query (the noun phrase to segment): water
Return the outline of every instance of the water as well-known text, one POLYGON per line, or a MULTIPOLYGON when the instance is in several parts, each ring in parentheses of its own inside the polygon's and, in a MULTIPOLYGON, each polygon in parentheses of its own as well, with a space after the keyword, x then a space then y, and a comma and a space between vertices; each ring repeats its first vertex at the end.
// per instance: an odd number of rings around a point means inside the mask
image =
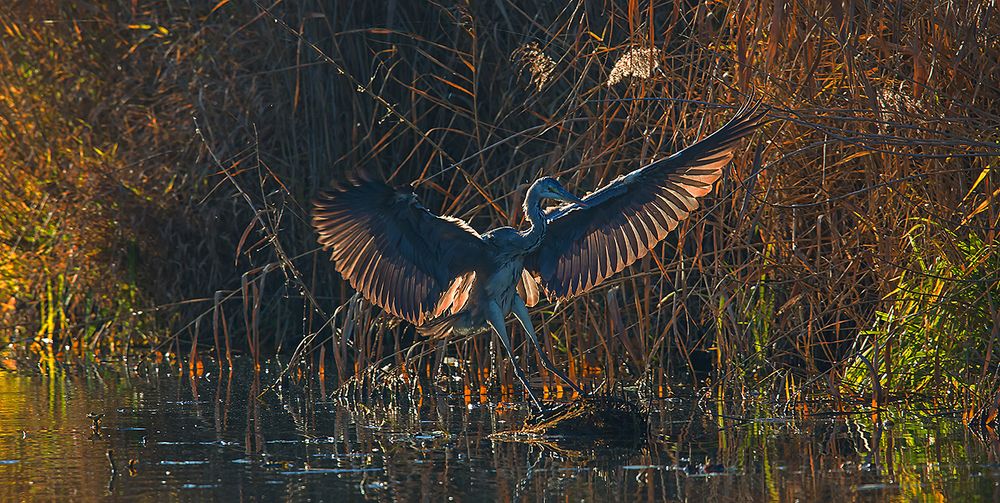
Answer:
POLYGON ((995 500, 1000 494, 999 443, 987 441, 965 428, 954 414, 909 410, 845 415, 808 412, 812 407, 742 406, 687 400, 664 400, 653 403, 650 437, 644 441, 527 444, 492 441, 489 434, 520 424, 525 408, 465 402, 461 396, 427 399, 404 410, 372 404, 352 407, 325 399, 315 385, 282 387, 253 399, 274 377, 264 374, 257 385, 249 372, 219 379, 213 370, 198 379, 159 367, 130 372, 103 369, 56 377, 30 376, 0 372, 0 501, 49 500, 87 501, 112 497, 131 500, 347 501, 352 500, 455 501, 505 500, 612 501, 829 501, 995 500), (97 432, 89 415, 104 414, 97 432))

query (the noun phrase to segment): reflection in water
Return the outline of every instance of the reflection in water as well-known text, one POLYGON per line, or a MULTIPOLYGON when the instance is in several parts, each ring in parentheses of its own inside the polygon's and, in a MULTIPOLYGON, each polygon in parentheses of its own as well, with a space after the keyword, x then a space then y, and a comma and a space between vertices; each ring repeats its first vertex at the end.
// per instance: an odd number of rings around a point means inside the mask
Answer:
POLYGON ((104 369, 73 376, 40 377, 0 373, 0 501, 35 499, 94 499, 110 495, 126 498, 214 498, 230 500, 440 500, 449 495, 459 500, 706 500, 728 501, 849 499, 906 500, 945 496, 956 499, 995 499, 1000 447, 994 434, 985 441, 967 431, 956 417, 909 410, 864 415, 812 414, 773 415, 774 406, 713 404, 710 411, 688 400, 671 399, 653 403, 650 437, 624 442, 545 441, 528 444, 491 439, 491 434, 521 425, 526 409, 463 402, 461 395, 386 406, 328 401, 321 382, 281 383, 260 395, 274 381, 274 373, 221 373, 209 362, 201 378, 163 366, 127 372, 104 369))

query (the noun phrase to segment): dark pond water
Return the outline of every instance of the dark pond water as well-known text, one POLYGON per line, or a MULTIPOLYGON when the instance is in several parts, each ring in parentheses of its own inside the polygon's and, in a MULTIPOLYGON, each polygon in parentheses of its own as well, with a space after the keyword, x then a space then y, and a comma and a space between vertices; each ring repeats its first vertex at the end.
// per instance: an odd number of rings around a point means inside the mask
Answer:
MULTIPOLYGON (((852 415, 809 414, 803 405, 777 415, 773 406, 735 408, 725 403, 665 400, 652 403, 650 436, 643 441, 612 444, 529 444, 492 441, 489 434, 520 424, 526 409, 487 403, 466 404, 462 396, 431 398, 407 408, 349 406, 326 399, 312 386, 285 386, 254 400, 260 390, 249 373, 218 376, 213 369, 199 379, 160 367, 128 372, 104 370, 67 375, 32 376, 0 372, 0 501, 121 499, 125 500, 330 501, 369 500, 436 501, 598 501, 852 501, 995 500, 1000 494, 996 446, 966 429, 954 415, 904 410, 885 411, 875 420, 868 413, 852 415), (104 414, 96 433, 89 415, 104 414)), ((273 381, 273 373, 259 378, 263 386, 273 381)))

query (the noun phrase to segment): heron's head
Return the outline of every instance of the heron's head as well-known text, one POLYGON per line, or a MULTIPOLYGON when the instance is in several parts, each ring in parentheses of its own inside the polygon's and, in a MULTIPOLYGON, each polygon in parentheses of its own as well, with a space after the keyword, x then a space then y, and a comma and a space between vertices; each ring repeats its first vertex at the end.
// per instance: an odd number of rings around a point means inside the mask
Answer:
POLYGON ((539 197, 574 203, 585 207, 586 203, 563 187, 559 181, 552 177, 544 177, 537 180, 532 188, 539 197))

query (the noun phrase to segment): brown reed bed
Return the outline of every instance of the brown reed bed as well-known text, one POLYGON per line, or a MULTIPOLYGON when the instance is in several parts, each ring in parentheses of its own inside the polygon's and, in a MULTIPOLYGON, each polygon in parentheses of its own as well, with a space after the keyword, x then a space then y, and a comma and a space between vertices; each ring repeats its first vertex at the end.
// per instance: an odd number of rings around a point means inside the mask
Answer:
MULTIPOLYGON (((307 217, 313 194, 350 170, 364 169, 413 187, 428 208, 467 219, 478 229, 521 224, 520 203, 527 184, 542 174, 556 175, 580 193, 692 142, 721 124, 752 89, 762 94, 775 120, 752 139, 701 209, 650 255, 591 294, 567 303, 542 305, 533 313, 555 362, 592 387, 633 386, 664 396, 688 386, 734 398, 754 395, 792 399, 818 393, 839 404, 929 399, 995 415, 1000 289, 997 110, 1000 23, 993 8, 970 1, 942 5, 918 0, 893 3, 786 1, 764 3, 614 2, 530 6, 504 0, 470 7, 463 3, 233 2, 189 6, 174 2, 16 2, 1 8, 0 203, 0 321, 13 347, 81 359, 118 354, 131 348, 198 355, 207 349, 224 362, 237 350, 256 358, 282 351, 337 384, 389 373, 412 392, 443 375, 472 400, 491 392, 518 393, 512 374, 487 339, 428 342, 355 297, 318 250, 307 217)), ((519 350, 551 397, 564 392, 523 347, 519 350)))

